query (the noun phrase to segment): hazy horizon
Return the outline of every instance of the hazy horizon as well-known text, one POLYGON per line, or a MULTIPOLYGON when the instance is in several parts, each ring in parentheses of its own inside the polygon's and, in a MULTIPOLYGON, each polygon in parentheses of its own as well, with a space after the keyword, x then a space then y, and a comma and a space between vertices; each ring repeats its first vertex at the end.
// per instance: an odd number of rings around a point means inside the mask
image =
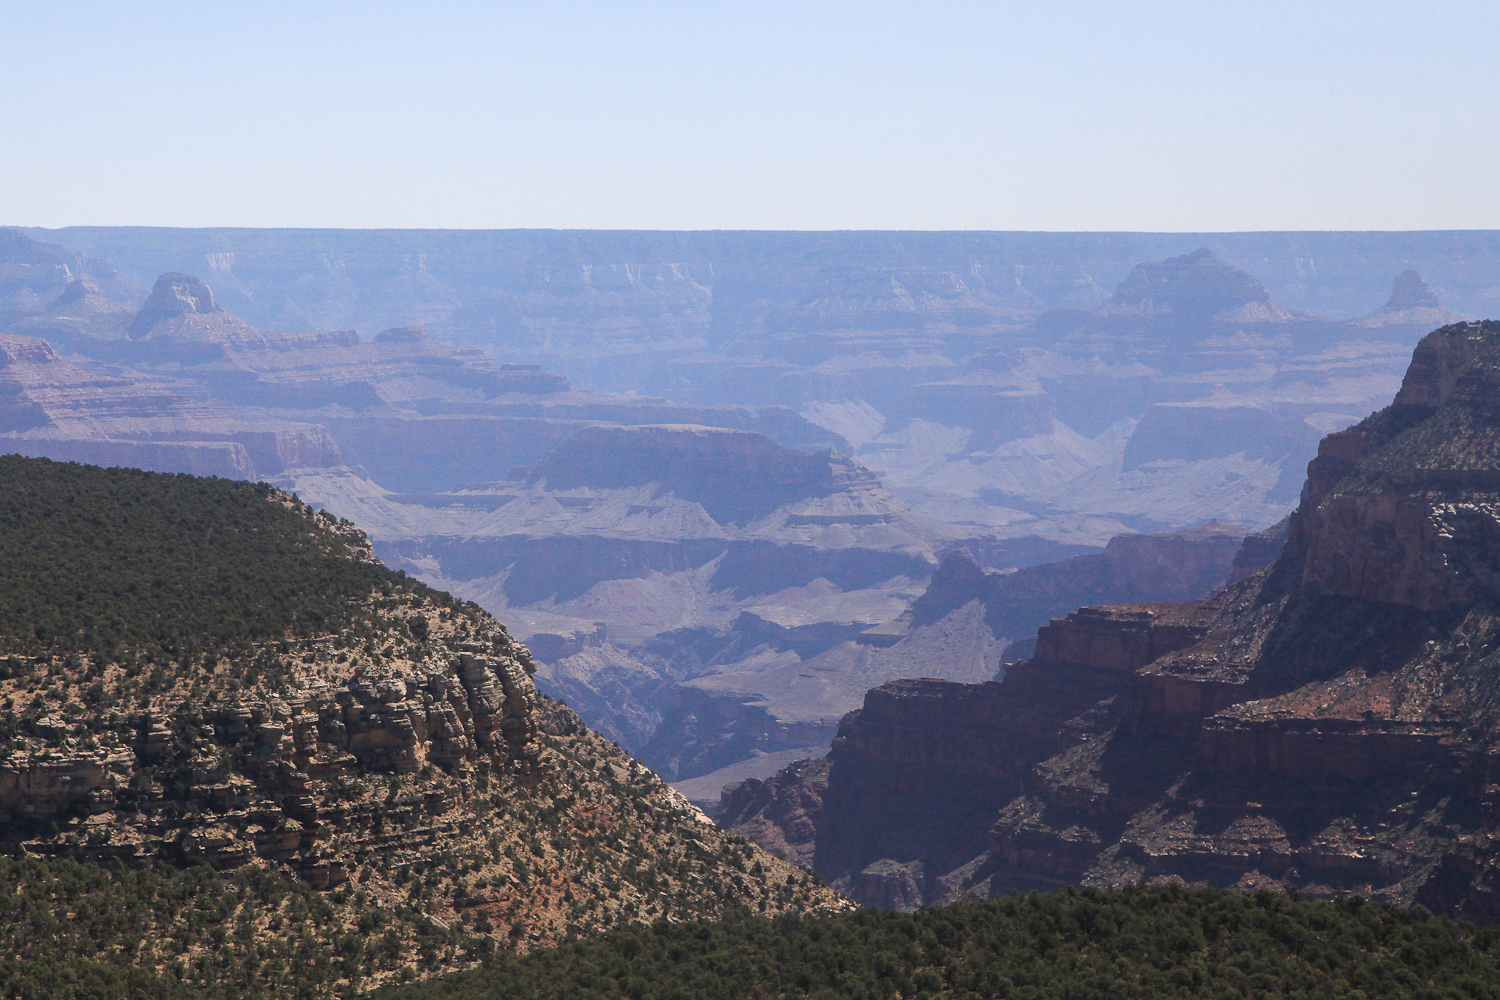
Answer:
POLYGON ((696 227, 522 226, 433 226, 207 225, 165 225, 152 223, 36 225, 0 221, 0 227, 18 229, 31 234, 46 234, 70 230, 141 229, 223 231, 437 232, 480 233, 627 233, 698 234, 728 233, 758 234, 794 233, 805 234, 972 234, 1158 236, 1229 236, 1285 233, 1292 234, 1423 234, 1500 232, 1500 225, 1440 228, 1292 229, 1288 228, 1230 229, 1025 229, 968 228, 784 227, 696 227))

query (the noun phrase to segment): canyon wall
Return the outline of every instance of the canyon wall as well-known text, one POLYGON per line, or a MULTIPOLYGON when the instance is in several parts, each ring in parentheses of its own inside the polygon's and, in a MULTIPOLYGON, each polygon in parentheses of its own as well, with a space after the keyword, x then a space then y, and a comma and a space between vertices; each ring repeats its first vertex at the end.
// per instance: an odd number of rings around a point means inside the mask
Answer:
MULTIPOLYGON (((549 415, 616 423, 687 422, 754 429, 795 448, 834 445, 883 477, 888 488, 933 516, 1000 529, 1029 519, 1025 534, 1096 547, 1123 530, 1165 531, 1217 517, 1259 530, 1286 514, 1318 436, 1352 423, 1395 391, 1407 350, 1431 326, 1461 318, 1442 302, 1473 311, 1490 301, 1489 246, 1483 234, 1249 234, 380 233, 76 228, 47 234, 73 253, 120 254, 118 265, 145 286, 161 271, 207 279, 215 304, 268 329, 406 330, 423 323, 442 339, 482 348, 509 362, 539 365, 599 393, 648 393, 681 406, 782 408, 780 417, 753 426, 721 416, 565 414, 555 405, 549 415)), ((239 403, 367 410, 394 397, 364 377, 293 382, 260 367, 238 390, 223 382, 217 391, 239 403)), ((471 467, 531 464, 537 456, 490 451, 471 433, 423 448, 415 466, 447 488, 496 477, 471 467)), ((87 333, 33 315, 35 336, 66 336, 119 364, 163 350, 161 335, 103 345, 96 321, 87 333)), ((420 490, 367 434, 368 467, 405 492, 420 490)), ((542 394, 547 374, 515 372, 508 391, 542 394)), ((495 390, 483 387, 484 409, 494 410, 495 390)), ((430 427, 416 430, 418 446, 434 439, 430 427)))
MULTIPOLYGON (((845 720, 830 759, 817 834, 800 833, 826 873, 871 898, 915 902, 1057 884, 1123 885, 1143 879, 1234 886, 1282 885, 1313 895, 1361 894, 1484 921, 1500 920, 1492 799, 1498 739, 1493 657, 1500 625, 1495 516, 1500 453, 1495 436, 1500 323, 1445 326, 1422 340, 1394 404, 1323 442, 1276 561, 1255 570, 1249 558, 1235 583, 1200 602, 1083 609, 1041 630, 1035 655, 997 684, 912 699, 900 714, 886 708, 909 692, 900 684, 872 693, 865 709, 845 720), (986 721, 976 747, 951 760, 952 732, 968 733, 969 702, 1014 703, 1014 715, 986 721), (964 799, 1002 768, 1012 775, 1007 786, 990 779, 990 800, 964 799), (1112 686, 1075 697, 1080 676, 1111 677, 1112 686), (908 817, 944 815, 928 828, 908 817), (897 818, 882 822, 879 795, 897 818), (929 773, 899 763, 926 760, 929 773), (1029 690, 1041 674, 1050 686, 1029 690)), ((770 805, 738 816, 749 827, 778 811, 770 805)))

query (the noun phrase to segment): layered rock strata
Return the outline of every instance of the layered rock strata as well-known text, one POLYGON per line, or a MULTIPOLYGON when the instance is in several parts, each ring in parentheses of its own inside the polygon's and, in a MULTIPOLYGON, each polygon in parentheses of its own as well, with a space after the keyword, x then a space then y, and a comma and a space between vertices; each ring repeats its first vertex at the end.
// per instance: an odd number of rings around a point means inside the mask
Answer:
POLYGON ((881 860, 921 864, 924 899, 947 892, 938 882, 982 853, 997 812, 1026 789, 1032 767, 1086 738, 1091 716, 1126 693, 1136 672, 1160 656, 1200 640, 1207 626, 1202 616, 1163 603, 1123 609, 1084 609, 1040 629, 1034 656, 1007 668, 1003 681, 971 685, 920 679, 894 681, 868 692, 864 707, 846 716, 833 743, 823 821, 813 854, 816 869, 839 879, 844 890, 858 894, 859 872, 881 860))
POLYGON ((291 687, 273 697, 252 696, 213 706, 184 703, 138 714, 115 711, 91 723, 43 716, 0 764, 0 825, 19 832, 18 820, 42 825, 62 821, 69 832, 25 841, 26 850, 90 857, 155 857, 163 853, 216 863, 263 858, 294 865, 323 887, 345 880, 351 858, 328 859, 327 836, 337 826, 347 838, 351 823, 369 828, 376 814, 341 803, 337 788, 371 770, 413 774, 435 764, 447 771, 530 774, 537 769, 536 692, 525 667, 508 652, 497 657, 488 646, 473 645, 472 652, 433 656, 404 668, 360 674, 341 683, 315 682, 291 687), (114 815, 129 803, 130 819, 114 815), (202 827, 225 827, 207 837, 202 827))
POLYGON ((1242 548, 1245 532, 1237 527, 1214 520, 1193 528, 1154 534, 1124 534, 1113 537, 1101 552, 1023 568, 1007 573, 983 571, 963 549, 948 555, 922 597, 894 623, 864 633, 861 640, 875 644, 895 642, 900 636, 934 622, 972 601, 983 603, 985 619, 994 635, 1008 641, 1027 639, 1044 623, 1081 605, 1190 600, 1206 595, 1224 582, 1242 548))
MULTIPOLYGON (((788 667, 813 658, 902 613, 948 548, 971 541, 988 541, 981 532, 926 518, 887 493, 869 471, 831 449, 809 453, 786 448, 754 432, 690 425, 585 428, 513 478, 442 495, 364 497, 337 508, 385 528, 382 557, 490 607, 505 608, 522 634, 546 652, 542 686, 573 703, 670 779, 705 774, 753 754, 827 742, 840 716, 871 683, 848 680, 859 670, 822 671, 832 685, 851 688, 830 708, 807 702, 808 713, 790 716, 744 685, 776 679, 735 674, 788 667), (727 681, 725 690, 679 684, 710 675, 727 681), (428 532, 412 531, 413 514, 428 517, 428 532), (433 509, 441 511, 445 532, 435 532, 433 509)), ((980 657, 978 674, 964 664, 964 679, 991 677, 997 664, 980 657)))
MULTIPOLYGON (((387 349, 420 319, 442 339, 486 346, 502 358, 544 364, 597 391, 653 393, 705 413, 627 415, 644 397, 574 399, 591 420, 616 423, 721 422, 725 402, 776 411, 777 419, 718 424, 758 430, 791 447, 836 444, 936 516, 1094 546, 1126 528, 1169 528, 1218 516, 1261 528, 1294 502, 1302 465, 1320 433, 1351 422, 1395 389, 1406 351, 1438 319, 1431 294, 1403 275, 1378 323, 1337 323, 1302 310, 1353 316, 1377 306, 1391 274, 1421 260, 1443 294, 1472 307, 1490 249, 1481 239, 1459 254, 1452 234, 1369 236, 1372 257, 1324 234, 1120 237, 1034 242, 1032 236, 980 234, 766 234, 567 234, 291 233, 71 230, 91 252, 120 251, 141 283, 168 269, 173 286, 213 285, 213 303, 273 329, 395 329, 387 343, 327 343, 319 356, 293 344, 294 366, 228 344, 176 339, 188 316, 201 332, 222 325, 226 312, 197 312, 202 294, 169 292, 137 323, 156 327, 134 339, 93 324, 77 342, 131 365, 169 347, 231 354, 211 362, 184 356, 181 374, 238 402, 311 410, 400 408, 484 423, 501 399, 477 359, 412 350, 403 374, 414 391, 348 362, 387 349)), ((415 492, 434 487, 395 481, 402 467, 370 431, 368 452, 345 441, 349 454, 389 488, 415 492)), ((570 393, 544 390, 545 373, 531 372, 507 394, 558 419, 581 418, 543 401, 570 393)), ((489 473, 456 467, 440 488, 495 478, 495 469, 537 460, 489 448, 489 473)), ((447 450, 473 455, 484 429, 454 424, 467 440, 447 450)))

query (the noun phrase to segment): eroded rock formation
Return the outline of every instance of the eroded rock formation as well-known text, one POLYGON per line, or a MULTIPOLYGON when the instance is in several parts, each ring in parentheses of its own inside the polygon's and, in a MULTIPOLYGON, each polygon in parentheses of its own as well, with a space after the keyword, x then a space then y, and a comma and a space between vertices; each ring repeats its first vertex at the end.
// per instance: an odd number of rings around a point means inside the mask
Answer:
POLYGON ((1488 921, 1500 919, 1500 856, 1494 851, 1494 768, 1500 741, 1495 652, 1500 646, 1500 435, 1500 322, 1448 326, 1424 338, 1394 403, 1351 429, 1324 439, 1279 558, 1207 599, 1187 604, 1084 609, 1041 630, 1036 655, 997 685, 917 698, 899 719, 882 706, 908 695, 900 684, 872 692, 866 709, 846 720, 832 757, 815 855, 828 873, 854 888, 870 864, 926 865, 924 899, 1071 882, 1104 885, 1166 879, 1223 885, 1284 884, 1312 894, 1358 893, 1488 921), (987 724, 980 748, 948 761, 955 734, 968 734, 975 702, 1015 705, 1015 714, 987 724), (987 759, 1010 783, 990 779, 991 800, 1006 799, 983 820, 951 790, 987 787, 972 774, 987 759), (986 826, 986 848, 960 864, 952 830, 963 828, 971 843, 986 826), (945 842, 923 834, 910 814, 943 812, 945 842), (883 791, 899 819, 887 825, 867 801, 883 791), (901 777, 932 761, 923 791, 901 777))
MULTIPOLYGON (((484 346, 502 359, 540 364, 598 392, 649 393, 711 411, 731 403, 778 411, 783 422, 801 421, 800 441, 769 427, 660 413, 588 418, 619 423, 691 422, 758 430, 785 445, 837 445, 934 517, 1001 527, 1034 515, 1024 533, 1097 546, 1122 530, 1178 527, 1216 517, 1262 528, 1294 505, 1302 468, 1320 434, 1353 422, 1396 390, 1405 356, 1421 333, 1445 321, 1408 277, 1375 322, 1341 322, 1310 315, 1359 316, 1384 301, 1390 277, 1420 261, 1439 296, 1471 310, 1489 286, 1493 248, 1484 234, 1126 234, 866 233, 488 233, 73 229, 55 237, 119 259, 136 281, 149 286, 162 271, 189 272, 214 288, 214 303, 265 329, 403 328, 420 319, 440 340, 484 346), (1120 467, 1124 445, 1139 432, 1132 460, 1181 436, 1182 403, 1205 425, 1188 442, 1198 451, 1120 467)), ((470 412, 466 424, 448 421, 450 452, 487 456, 491 471, 432 461, 425 485, 395 479, 403 468, 380 439, 400 424, 340 442, 386 488, 417 492, 495 478, 494 468, 533 464, 541 455, 512 452, 511 428, 493 427, 498 442, 481 452, 493 413, 470 412)), ((393 386, 351 370, 345 386, 321 385, 308 408, 346 406, 367 416, 393 386)), ((294 378, 256 376, 254 393, 296 407, 294 378)), ((430 416, 438 396, 412 396, 430 416)), ((623 411, 641 401, 612 397, 623 411)), ((466 404, 490 412, 494 400, 466 404)))
POLYGON ((1407 324, 1437 326, 1467 319, 1444 305, 1419 272, 1409 269, 1397 275, 1393 281, 1390 297, 1381 309, 1355 322, 1360 326, 1373 327, 1407 324))
MULTIPOLYGON (((811 625, 801 627, 806 653, 796 659, 711 668, 671 690, 670 701, 645 752, 647 759, 675 776, 699 774, 751 752, 766 753, 828 741, 837 733, 838 719, 865 700, 865 691, 897 678, 914 676, 970 682, 990 681, 1000 673, 1002 662, 1026 655, 1037 627, 1083 603, 1128 600, 1178 600, 1204 595, 1224 581, 1242 534, 1241 530, 1214 522, 1181 532, 1116 536, 1103 552, 1003 573, 983 570, 963 548, 946 555, 923 594, 893 620, 843 636, 824 623, 819 636, 811 625)), ((742 655, 764 643, 795 650, 799 637, 745 612, 753 621, 736 621, 742 655)))

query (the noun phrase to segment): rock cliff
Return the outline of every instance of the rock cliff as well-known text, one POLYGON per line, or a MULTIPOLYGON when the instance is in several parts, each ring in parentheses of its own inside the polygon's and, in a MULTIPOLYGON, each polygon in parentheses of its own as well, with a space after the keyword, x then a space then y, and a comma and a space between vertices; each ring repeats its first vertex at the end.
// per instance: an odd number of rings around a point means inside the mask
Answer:
POLYGON ((1278 559, 1201 602, 1084 609, 1041 629, 1036 654, 997 685, 948 690, 894 685, 872 692, 864 710, 846 719, 831 758, 815 852, 824 871, 858 887, 863 872, 920 868, 921 899, 1069 882, 1116 886, 1144 878, 1247 887, 1279 883, 1316 896, 1356 893, 1487 921, 1498 920, 1492 765, 1500 742, 1493 660, 1500 630, 1496 511, 1500 466, 1495 400, 1500 398, 1500 323, 1450 325, 1423 338, 1393 405, 1322 442, 1278 559), (977 703, 990 712, 976 749, 950 757, 972 728, 977 703), (959 860, 982 834, 985 848, 959 860), (940 817, 924 829, 911 814, 940 817), (903 810, 888 824, 881 808, 903 810))
POLYGON ((896 623, 864 634, 864 641, 892 641, 905 632, 931 624, 972 601, 982 602, 985 620, 996 637, 1009 643, 1028 639, 1046 622, 1082 605, 1133 603, 1139 601, 1184 601, 1204 596, 1224 582, 1245 537, 1243 529, 1212 520, 1202 525, 1178 531, 1150 534, 1122 534, 1110 539, 1103 552, 1022 568, 1009 573, 983 572, 963 550, 950 554, 933 578, 926 593, 896 623))

